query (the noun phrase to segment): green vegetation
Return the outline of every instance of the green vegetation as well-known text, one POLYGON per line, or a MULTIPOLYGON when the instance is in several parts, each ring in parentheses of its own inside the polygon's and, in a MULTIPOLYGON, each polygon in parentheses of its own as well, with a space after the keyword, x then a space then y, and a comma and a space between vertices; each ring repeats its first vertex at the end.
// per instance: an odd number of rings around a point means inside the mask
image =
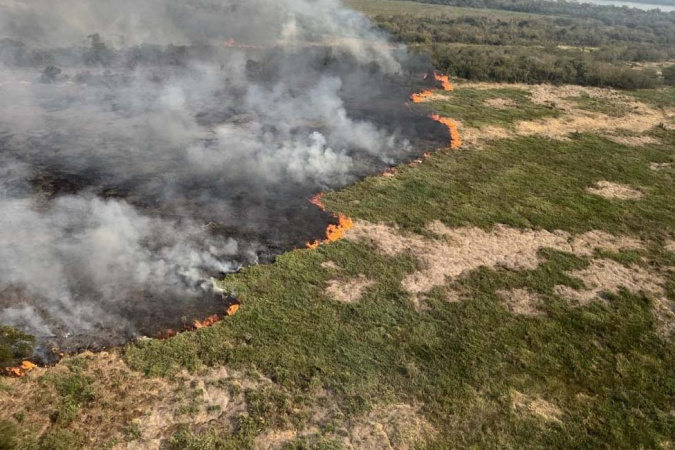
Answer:
POLYGON ((497 223, 526 228, 540 227, 550 230, 560 229, 577 232, 600 229, 619 234, 636 234, 651 238, 661 236, 665 230, 675 229, 675 206, 669 200, 672 194, 671 177, 667 174, 649 170, 649 162, 672 162, 675 137, 669 132, 657 129, 654 133, 664 144, 650 146, 637 151, 632 147, 621 146, 594 135, 578 135, 568 142, 554 141, 533 137, 499 141, 485 151, 435 156, 425 167, 404 167, 394 179, 372 178, 326 197, 326 204, 351 216, 372 221, 388 221, 416 230, 435 218, 450 226, 472 224, 487 228, 497 223), (584 189, 600 179, 644 188, 649 194, 638 202, 616 202, 586 193, 584 189))
POLYGON ((0 326, 0 367, 11 365, 22 359, 32 356, 35 344, 35 337, 21 332, 9 326, 0 326))
POLYGON ((39 446, 39 450, 73 450, 83 448, 82 438, 79 434, 73 431, 69 430, 56 428, 47 432, 40 441, 39 446))
POLYGON ((560 113, 554 108, 534 104, 530 99, 529 93, 519 89, 499 88, 501 89, 459 89, 443 99, 431 101, 418 106, 425 109, 431 109, 438 114, 462 121, 466 126, 479 127, 483 125, 491 125, 506 126, 525 119, 531 120, 547 117, 557 117, 560 113), (491 104, 490 101, 502 102, 504 105, 491 104))
POLYGON ((606 98, 601 99, 593 97, 587 94, 581 94, 583 95, 568 98, 567 100, 574 102, 578 108, 583 110, 605 114, 612 117, 624 117, 632 111, 632 108, 624 103, 620 102, 616 102, 606 98))
POLYGON ((627 94, 635 97, 641 101, 654 106, 658 108, 675 107, 675 87, 666 88, 655 90, 641 90, 633 92, 627 92, 627 94))
MULTIPOLYGON (((237 292, 245 305, 237 315, 218 325, 163 341, 148 341, 128 347, 125 356, 131 366, 150 375, 170 376, 183 368, 196 372, 200 367, 223 364, 243 370, 259 370, 275 382, 277 389, 246 393, 249 410, 234 435, 179 433, 172 439, 176 448, 231 448, 270 428, 302 427, 317 388, 332 393, 340 413, 335 420, 357 419, 379 405, 400 402, 424 403, 424 415, 439 432, 431 446, 526 447, 605 447, 620 448, 657 447, 675 433, 675 421, 670 413, 675 403, 675 345, 657 335, 650 297, 624 290, 607 296, 608 301, 575 308, 553 291, 554 285, 581 286, 568 272, 586 267, 589 260, 556 251, 542 249, 543 265, 526 271, 481 268, 429 293, 426 311, 416 311, 400 280, 417 269, 415 261, 406 253, 391 258, 376 252, 370 244, 343 241, 312 251, 297 251, 281 256, 275 265, 250 267, 224 281, 224 287, 237 292), (327 298, 323 288, 333 273, 320 264, 333 260, 343 278, 363 274, 375 282, 357 304, 343 304, 327 298), (502 304, 496 291, 523 287, 542 296, 544 314, 532 317, 512 315, 502 304), (555 404, 560 408, 560 416, 551 422, 512 408, 515 392, 555 404), (445 299, 447 289, 460 292, 464 301, 449 304, 445 299)), ((653 134, 663 142, 637 151, 594 136, 580 135, 568 143, 530 137, 501 141, 480 150, 436 154, 422 166, 400 168, 396 178, 372 178, 326 197, 328 207, 362 220, 391 222, 417 232, 434 219, 451 226, 476 225, 487 229, 500 222, 516 227, 562 229, 577 233, 599 228, 617 234, 633 234, 658 243, 675 225, 670 173, 650 171, 649 162, 674 161, 675 136, 656 129, 653 134), (638 202, 617 202, 587 194, 583 189, 602 178, 642 188, 649 194, 638 202)), ((640 254, 651 266, 672 263, 675 256, 655 249, 640 254)), ((633 254, 610 255, 628 265, 636 259, 633 254)), ((498 95, 526 102, 508 89, 498 95)))
POLYGON ((675 57, 675 15, 607 7, 601 7, 563 2, 549 2, 489 0, 485 2, 469 0, 455 0, 419 2, 360 0, 352 2, 353 6, 369 14, 377 24, 397 41, 411 45, 418 51, 431 55, 437 68, 450 75, 473 80, 507 82, 575 84, 633 89, 653 88, 662 84, 670 84, 675 77, 668 68, 660 76, 657 70, 632 68, 629 63, 652 61, 665 61, 675 57))
POLYGON ((0 449, 5 450, 13 450, 17 448, 19 443, 18 432, 17 428, 15 424, 9 421, 4 420, 0 420, 0 449))
POLYGON ((95 400, 95 396, 92 379, 82 374, 82 368, 78 364, 82 360, 76 359, 74 364, 70 364, 70 373, 48 373, 43 378, 43 382, 48 384, 53 385, 60 397, 60 403, 56 405, 57 409, 53 413, 51 418, 53 423, 63 426, 71 423, 76 417, 81 407, 89 404, 95 400))

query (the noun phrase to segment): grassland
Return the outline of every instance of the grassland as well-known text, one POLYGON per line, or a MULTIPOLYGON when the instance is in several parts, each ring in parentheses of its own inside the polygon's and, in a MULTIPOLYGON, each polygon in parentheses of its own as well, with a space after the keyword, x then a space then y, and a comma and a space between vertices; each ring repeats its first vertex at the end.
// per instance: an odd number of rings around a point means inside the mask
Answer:
MULTIPOLYGON (((421 163, 400 166, 393 177, 373 177, 323 197, 329 210, 344 213, 358 223, 351 237, 313 250, 298 250, 280 256, 274 265, 249 267, 221 281, 221 286, 243 301, 239 313, 216 325, 163 340, 145 339, 109 352, 68 357, 54 368, 34 370, 22 379, 0 379, 0 448, 43 449, 111 448, 226 449, 269 448, 297 449, 386 448, 671 448, 675 439, 675 205, 673 191, 675 173, 674 88, 622 93, 575 89, 458 83, 454 92, 438 92, 429 103, 414 105, 460 121, 462 133, 477 135, 458 151, 439 150, 421 163), (603 181, 637 194, 631 199, 599 195, 593 189, 603 181), (327 288, 337 284, 358 293, 345 301, 327 288), (633 120, 645 130, 607 129, 607 123, 629 124, 633 120), (590 118, 581 132, 573 118, 580 110, 590 118), (544 133, 553 119, 565 126, 554 136, 544 133), (542 124, 540 133, 522 133, 524 123, 542 124), (533 97, 556 89, 561 93, 552 101, 533 97), (588 242, 586 252, 573 243, 588 242)), ((376 15, 381 11, 425 15, 461 14, 463 9, 407 2, 355 0, 349 3, 376 15)), ((0 338, 0 353, 11 354, 18 339, 32 345, 28 338, 3 328, 0 338)))
MULTIPOLYGON (((238 293, 245 305, 241 313, 224 324, 162 342, 154 341, 128 348, 125 356, 131 367, 151 375, 168 376, 183 368, 193 371, 222 363, 238 369, 262 371, 292 397, 301 397, 311 411, 312 393, 319 389, 331 392, 338 412, 328 430, 344 427, 346 422, 387 404, 423 404, 423 415, 439 433, 427 445, 431 448, 479 446, 493 448, 610 447, 614 448, 659 447, 675 434, 674 402, 675 384, 675 345, 657 334, 649 295, 622 289, 588 305, 575 308, 553 290, 554 285, 580 286, 567 273, 587 267, 590 260, 562 252, 540 250, 545 262, 533 270, 516 272, 502 268, 480 268, 429 294, 426 310, 417 311, 400 283, 417 268, 410 254, 386 258, 366 243, 344 241, 313 251, 298 251, 282 256, 274 266, 253 267, 225 280, 224 287, 238 293), (376 282, 357 304, 341 304, 325 296, 324 285, 334 274, 320 264, 330 261, 338 265, 340 278, 363 275, 376 282), (544 297, 544 315, 532 317, 515 316, 498 300, 498 290, 525 288, 544 297), (557 405, 561 414, 551 422, 513 408, 514 391, 557 405), (464 301, 449 303, 443 293, 449 286, 465 293, 464 301)), ((653 131, 663 143, 636 151, 595 136, 577 136, 567 143, 534 138, 505 140, 479 151, 436 154, 421 166, 401 168, 395 178, 372 178, 325 198, 329 208, 366 221, 393 223, 416 232, 435 219, 451 227, 474 225, 490 230, 495 224, 581 233, 592 229, 641 237, 651 244, 637 258, 649 267, 675 264, 675 254, 663 251, 661 244, 675 228, 675 208, 672 202, 672 173, 650 171, 650 163, 673 161, 674 136, 668 132, 653 131), (637 202, 617 202, 590 195, 583 189, 602 178, 649 190, 648 198, 637 202)), ((675 299, 675 278, 668 278, 670 300, 675 299)), ((334 437, 330 431, 311 438, 317 442, 334 437)), ((615 258, 630 263, 625 254, 615 258)))
MULTIPOLYGON (((38 371, 19 381, 3 381, 5 395, 21 397, 0 420, 0 431, 20 448, 48 449, 163 445, 174 449, 281 448, 399 448, 665 448, 675 435, 675 346, 656 307, 675 298, 675 252, 669 244, 675 235, 675 204, 672 199, 675 134, 657 125, 647 133, 650 142, 639 148, 619 144, 595 133, 571 133, 560 141, 531 135, 490 141, 479 148, 437 152, 421 164, 399 167, 396 177, 373 177, 325 197, 326 206, 359 221, 389 224, 388 229, 440 246, 449 244, 428 228, 436 222, 452 230, 482 229, 489 240, 499 225, 514 230, 547 230, 576 238, 590 231, 639 240, 640 248, 581 254, 543 246, 537 250, 537 265, 518 269, 498 264, 478 264, 416 296, 406 286, 406 279, 429 268, 413 246, 395 254, 381 251, 376 236, 344 240, 312 250, 299 250, 280 256, 274 265, 250 267, 222 281, 223 288, 236 293, 243 303, 239 313, 220 324, 165 340, 142 340, 119 351, 128 368, 118 359, 96 355, 71 358, 54 369, 38 371), (626 286, 602 292, 591 301, 577 303, 564 293, 585 288, 580 275, 600 261, 612 261, 625 270, 660 273, 662 295, 626 286), (603 179, 644 192, 640 200, 617 200, 592 194, 586 189, 603 179), (370 282, 355 302, 338 301, 326 291, 327 284, 361 278, 370 282), (527 315, 504 300, 504 292, 525 292, 539 299, 527 315), (107 422, 106 430, 91 431, 97 420, 107 422)), ((478 89, 459 86, 454 93, 440 94, 427 107, 453 115, 473 126, 510 126, 519 121, 555 117, 562 112, 536 105, 526 91, 513 88, 478 89), (508 107, 487 111, 486 100, 509 99, 508 107)))

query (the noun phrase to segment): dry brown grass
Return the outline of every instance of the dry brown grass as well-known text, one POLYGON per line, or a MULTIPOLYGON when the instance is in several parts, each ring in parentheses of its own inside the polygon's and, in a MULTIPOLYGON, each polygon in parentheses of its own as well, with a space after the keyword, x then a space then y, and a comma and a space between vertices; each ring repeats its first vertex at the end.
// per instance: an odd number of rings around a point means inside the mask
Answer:
POLYGON ((650 163, 650 169, 654 171, 659 171, 672 167, 673 163, 650 163))
MULTIPOLYGON (((536 120, 528 120, 517 122, 512 130, 503 127, 489 126, 479 128, 461 127, 464 142, 474 144, 515 135, 528 136, 535 135, 561 140, 567 139, 570 134, 576 132, 601 134, 618 143, 626 145, 639 146, 655 143, 654 137, 638 136, 662 123, 667 129, 675 129, 675 109, 669 108, 658 110, 618 91, 607 89, 577 86, 565 86, 513 84, 508 87, 529 92, 533 103, 556 109, 561 112, 561 116, 536 120), (616 117, 595 111, 586 111, 569 98, 585 96, 611 103, 631 112, 622 117, 616 117), (632 136, 621 136, 627 132, 632 136)), ((488 90, 503 88, 504 84, 488 83, 460 83, 457 88, 488 90)), ((489 106, 502 109, 506 107, 505 103, 495 99, 490 101, 489 106)))
MULTIPOLYGON (((566 286, 555 286, 554 291, 560 296, 575 300, 580 305, 584 305, 593 300, 602 300, 602 294, 608 292, 616 293, 621 287, 633 292, 644 292, 652 298, 652 307, 657 323, 657 328, 663 336, 670 337, 675 329, 675 302, 669 301, 664 290, 665 280, 664 273, 652 271, 636 266, 627 267, 615 261, 606 259, 594 259, 587 268, 569 273, 572 277, 582 280, 586 288, 582 290, 576 290, 566 286)), ((667 268, 666 271, 675 269, 667 268)))
POLYGON ((542 312, 538 307, 541 303, 541 299, 537 294, 525 289, 513 289, 509 290, 502 290, 497 292, 498 296, 502 299, 507 307, 513 314, 527 316, 537 316, 542 314, 542 312))
POLYGON ((406 404, 398 404, 374 409, 365 418, 352 425, 349 430, 349 437, 342 442, 348 448, 370 450, 390 450, 395 449, 406 450, 417 448, 422 444, 432 439, 435 434, 435 430, 423 416, 420 410, 421 406, 414 406, 406 404))
POLYGON ((636 200, 641 198, 645 195, 640 191, 629 186, 607 181, 598 181, 594 187, 590 187, 586 189, 587 192, 596 195, 609 199, 630 200, 636 200))
POLYGON ((517 106, 515 102, 511 99, 499 98, 493 98, 485 101, 484 104, 489 107, 497 109, 506 109, 511 108, 517 106))
POLYGON ((643 248, 640 241, 629 237, 616 236, 600 231, 592 231, 575 237, 564 231, 551 232, 544 230, 520 230, 500 225, 489 231, 474 227, 449 228, 439 222, 433 222, 428 227, 429 231, 437 235, 438 239, 431 239, 415 234, 404 234, 386 225, 357 221, 354 228, 348 235, 349 239, 370 241, 378 250, 387 255, 392 256, 408 251, 418 262, 419 269, 405 278, 402 283, 404 288, 414 296, 427 292, 436 286, 443 286, 449 281, 482 266, 491 267, 500 266, 515 270, 534 269, 540 264, 539 250, 546 247, 568 252, 581 256, 590 256, 596 248, 612 251, 643 248))
POLYGON ((630 136, 614 135, 608 134, 604 136, 610 140, 614 142, 619 144, 624 145, 635 147, 640 147, 651 144, 657 144, 661 142, 659 140, 651 136, 630 136))
POLYGON ((512 393, 512 403, 513 407, 516 411, 535 416, 548 422, 562 423, 560 417, 562 416, 562 412, 560 408, 554 404, 540 398, 532 397, 526 395, 518 391, 513 390, 512 393))
POLYGON ((328 286, 325 291, 327 295, 337 301, 345 303, 354 303, 360 300, 364 294, 365 290, 374 284, 374 282, 363 275, 359 275, 358 277, 346 279, 336 279, 328 281, 328 286))

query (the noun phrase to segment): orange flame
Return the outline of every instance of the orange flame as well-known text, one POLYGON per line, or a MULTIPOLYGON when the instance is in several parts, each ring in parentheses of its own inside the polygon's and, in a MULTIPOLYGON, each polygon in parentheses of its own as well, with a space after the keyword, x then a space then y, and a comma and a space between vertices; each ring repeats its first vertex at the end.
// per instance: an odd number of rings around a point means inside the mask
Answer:
POLYGON ((323 193, 319 193, 310 199, 310 203, 311 203, 318 207, 323 211, 327 210, 326 209, 326 208, 322 201, 323 193))
POLYGON ((440 116, 436 114, 430 114, 432 119, 441 123, 445 125, 449 128, 450 136, 450 148, 455 149, 460 148, 462 144, 461 139, 456 122, 448 118, 440 116))
POLYGON ((426 90, 419 93, 413 93, 410 97, 414 104, 415 103, 419 103, 427 101, 433 94, 434 93, 430 90, 426 90))
POLYGON ((452 91, 454 88, 452 84, 449 80, 449 77, 446 75, 439 74, 435 72, 434 75, 435 80, 441 82, 444 91, 452 91))
POLYGON ((336 241, 342 238, 349 229, 353 228, 354 224, 352 220, 343 214, 337 214, 338 224, 329 224, 326 229, 325 236, 327 237, 323 240, 318 240, 306 243, 306 247, 309 249, 317 249, 320 244, 332 242, 336 241))
POLYGON ((226 317, 234 315, 238 311, 240 304, 236 303, 232 303, 227 309, 224 315, 215 314, 208 317, 203 320, 197 320, 193 323, 194 329, 199 329, 211 326, 219 322, 223 321, 226 317))
POLYGON ((37 367, 37 365, 29 361, 23 361, 20 366, 5 368, 5 375, 12 377, 22 377, 37 367))
POLYGON ((383 178, 384 177, 394 177, 398 172, 397 168, 390 168, 386 170, 382 173, 383 178))
POLYGON ((333 242, 338 240, 343 237, 347 230, 351 229, 354 225, 353 221, 349 218, 342 214, 338 214, 338 225, 329 224, 327 228, 326 233, 326 242, 333 242))
POLYGON ((201 321, 195 319, 194 326, 195 329, 199 329, 210 326, 218 322, 222 321, 222 317, 216 314, 213 315, 208 317, 201 321))

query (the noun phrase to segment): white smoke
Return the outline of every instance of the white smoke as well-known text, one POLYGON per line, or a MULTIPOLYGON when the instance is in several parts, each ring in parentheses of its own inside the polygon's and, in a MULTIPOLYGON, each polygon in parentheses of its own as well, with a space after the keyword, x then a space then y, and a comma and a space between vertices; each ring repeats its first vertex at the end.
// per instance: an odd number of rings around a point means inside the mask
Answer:
POLYGON ((196 208, 215 216, 223 226, 255 228, 265 217, 264 204, 241 212, 232 198, 239 187, 248 195, 264 197, 300 185, 308 190, 341 186, 354 180, 360 157, 391 163, 395 154, 407 151, 410 143, 364 119, 351 118, 343 100, 347 86, 352 95, 372 89, 372 71, 385 78, 402 70, 396 52, 364 16, 345 7, 340 0, 117 0, 0 0, 0 155, 8 158, 0 173, 0 290, 20 288, 30 300, 0 307, 0 321, 44 336, 62 330, 82 332, 102 324, 117 323, 120 328, 132 326, 114 314, 116 307, 138 298, 137 292, 168 293, 186 298, 211 287, 208 274, 231 272, 256 261, 257 243, 214 236, 199 219, 187 219, 196 208), (95 180, 94 185, 52 198, 34 186, 45 169, 67 178, 95 180), (114 195, 102 198, 97 186, 129 187, 122 200, 114 195), (348 61, 343 68, 330 69, 333 60, 348 61))

